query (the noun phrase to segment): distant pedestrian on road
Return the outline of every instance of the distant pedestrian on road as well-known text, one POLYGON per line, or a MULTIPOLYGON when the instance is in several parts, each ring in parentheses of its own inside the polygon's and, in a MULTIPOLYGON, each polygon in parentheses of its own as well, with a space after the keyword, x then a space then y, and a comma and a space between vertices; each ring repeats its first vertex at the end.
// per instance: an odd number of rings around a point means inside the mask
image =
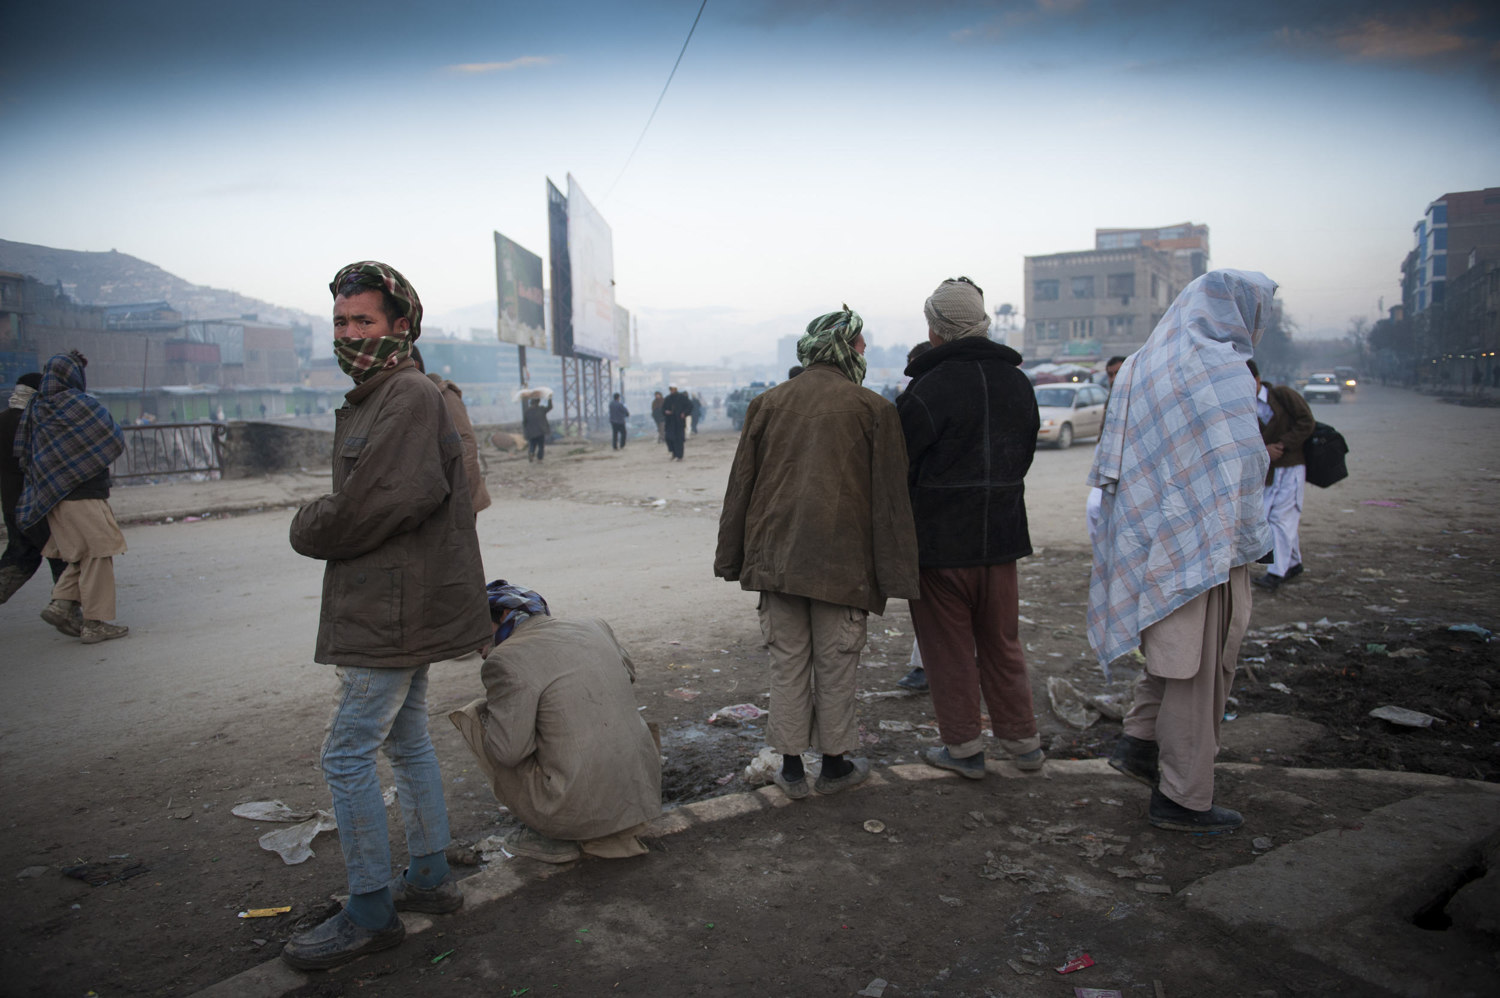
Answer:
POLYGON ((1264 496, 1265 515, 1271 534, 1273 557, 1266 574, 1251 580, 1257 587, 1272 591, 1303 573, 1299 534, 1306 480, 1306 464, 1302 446, 1315 430, 1316 420, 1306 400, 1294 388, 1262 382, 1255 361, 1249 360, 1246 365, 1255 379, 1257 412, 1270 463, 1264 496))
MULTIPOLYGON (((0 412, 0 500, 7 537, 6 549, 0 559, 0 604, 4 603, 32 577, 43 561, 42 548, 50 534, 45 519, 38 522, 29 536, 19 528, 14 515, 24 484, 23 467, 13 452, 13 445, 23 412, 40 387, 42 376, 38 371, 19 375, 6 409, 0 412)), ((54 585, 68 564, 63 559, 48 559, 54 585)))
POLYGON ((705 416, 705 408, 700 394, 695 394, 691 396, 691 431, 695 436, 699 431, 699 424, 705 416))
POLYGON ((19 531, 30 531, 45 523, 49 535, 40 552, 46 558, 63 560, 68 564, 55 583, 48 606, 41 613, 42 619, 63 633, 91 644, 126 636, 129 628, 115 623, 116 597, 113 557, 127 552, 125 540, 109 504, 111 463, 124 449, 123 433, 103 405, 86 392, 86 358, 77 350, 52 357, 45 367, 38 392, 23 411, 15 437, 15 452, 23 472, 23 485, 14 514, 19 531))
POLYGON ((815 789, 832 794, 858 783, 869 774, 868 760, 845 758, 859 747, 854 708, 857 663, 866 640, 867 613, 884 614, 887 598, 917 598, 917 547, 906 486, 906 454, 897 413, 892 403, 861 387, 865 367, 861 317, 848 308, 813 319, 797 346, 805 371, 750 401, 722 505, 714 574, 760 594, 759 613, 763 636, 771 651, 770 745, 784 760, 774 780, 790 798, 806 797, 809 792, 801 754, 810 747, 824 757, 815 789))
POLYGON ((671 386, 662 407, 666 443, 672 459, 683 460, 687 422, 692 410, 692 400, 686 392, 679 392, 675 386, 671 386))
POLYGON ((661 392, 657 390, 654 394, 651 407, 652 418, 656 426, 658 443, 663 443, 665 439, 664 432, 664 418, 663 411, 664 399, 661 392))
POLYGON ((612 449, 616 450, 625 448, 627 438, 626 421, 629 416, 629 411, 622 401, 620 393, 614 393, 609 406, 609 416, 612 432, 612 449))
POLYGON ((1103 490, 1089 593, 1088 637, 1106 673, 1110 664, 1139 646, 1146 660, 1121 739, 1109 761, 1114 768, 1152 787, 1149 821, 1158 828, 1205 833, 1233 830, 1243 822, 1239 812, 1214 804, 1213 762, 1219 748, 1219 727, 1251 610, 1248 566, 1271 547, 1263 509, 1263 483, 1270 463, 1256 415, 1255 384, 1245 367, 1270 315, 1276 284, 1260 273, 1223 270, 1202 275, 1183 290, 1140 350, 1125 361, 1118 374, 1087 484, 1103 490))
POLYGON ((523 411, 523 433, 527 441, 529 461, 543 461, 547 440, 551 432, 547 414, 553 409, 553 403, 549 397, 545 407, 541 406, 539 398, 532 397, 523 411))
POLYGON ((450 841, 441 772, 428 730, 427 686, 430 664, 463 656, 488 645, 491 629, 462 443, 440 391, 409 359, 413 343, 420 334, 421 302, 403 275, 382 263, 366 261, 342 268, 330 286, 334 296, 334 352, 340 366, 356 383, 336 415, 331 493, 303 506, 293 518, 289 537, 296 552, 326 562, 315 661, 337 666, 338 689, 320 759, 331 795, 351 895, 344 909, 322 924, 291 937, 281 956, 298 969, 328 969, 366 953, 398 946, 406 932, 397 911, 452 912, 464 898, 450 878, 444 852, 450 841), (404 873, 392 874, 388 827, 376 759, 382 749, 390 762, 399 796, 409 859, 404 873))
POLYGON ((989 318, 979 287, 965 277, 943 281, 923 305, 933 348, 911 361, 905 373, 914 380, 897 401, 909 463, 908 480, 918 543, 921 597, 909 602, 942 743, 924 751, 928 764, 978 780, 986 775, 981 695, 995 739, 1021 770, 1035 771, 1044 764, 1019 626, 1018 559, 1031 554, 1023 484, 1034 457, 1039 421, 1035 393, 1015 350, 988 339, 989 318))

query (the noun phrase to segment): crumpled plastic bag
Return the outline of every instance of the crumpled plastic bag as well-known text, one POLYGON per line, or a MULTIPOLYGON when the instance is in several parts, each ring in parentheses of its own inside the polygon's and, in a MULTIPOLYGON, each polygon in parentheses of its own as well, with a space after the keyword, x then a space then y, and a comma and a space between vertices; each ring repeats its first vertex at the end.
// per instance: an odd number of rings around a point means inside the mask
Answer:
POLYGON ((721 708, 709 715, 707 719, 709 724, 724 722, 735 724, 755 720, 770 713, 754 704, 742 703, 721 708))
POLYGON ((781 755, 769 747, 764 747, 744 770, 743 776, 747 784, 751 786, 759 786, 771 783, 774 775, 780 768, 783 762, 781 755))
POLYGON ((1090 705, 1090 701, 1067 679, 1051 675, 1047 681, 1048 696, 1054 714, 1066 723, 1080 730, 1086 729, 1099 720, 1102 713, 1090 705))
MULTIPOLYGON (((287 865, 297 865, 316 855, 310 846, 319 833, 337 830, 336 820, 331 812, 320 809, 301 811, 293 810, 279 800, 244 802, 231 809, 233 815, 254 821, 283 822, 297 822, 291 826, 264 833, 258 840, 261 848, 277 853, 287 865)), ((393 786, 383 790, 383 804, 389 808, 397 799, 397 789, 393 786)))
POLYGON ((287 865, 297 865, 315 856, 310 844, 319 833, 337 830, 336 820, 329 811, 318 810, 312 819, 263 834, 258 840, 261 847, 277 853, 287 865))

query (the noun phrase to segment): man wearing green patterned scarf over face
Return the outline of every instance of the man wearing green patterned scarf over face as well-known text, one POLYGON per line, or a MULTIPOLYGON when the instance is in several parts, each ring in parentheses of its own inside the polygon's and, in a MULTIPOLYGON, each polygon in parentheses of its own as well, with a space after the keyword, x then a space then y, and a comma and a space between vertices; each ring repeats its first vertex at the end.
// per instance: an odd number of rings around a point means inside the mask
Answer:
POLYGON ((859 746, 854 709, 856 667, 866 638, 867 614, 884 612, 887 599, 917 597, 916 539, 906 484, 906 454, 899 418, 891 402, 860 386, 865 370, 862 319, 847 307, 812 321, 797 347, 804 371, 749 403, 723 504, 714 574, 758 593, 762 633, 771 653, 769 743, 784 761, 774 780, 791 799, 810 794, 801 754, 810 748, 823 755, 815 789, 828 795, 859 783, 869 774, 868 761, 844 757, 859 746))
POLYGON ((298 510, 289 537, 296 552, 326 562, 315 661, 336 666, 335 706, 320 757, 331 795, 351 895, 344 909, 320 925, 291 937, 282 957, 297 969, 326 969, 402 942, 405 930, 397 911, 452 912, 464 899, 450 877, 444 851, 450 841, 442 777, 428 730, 427 692, 429 665, 471 654, 490 643, 491 623, 462 442, 439 388, 419 370, 409 355, 420 330, 421 302, 405 278, 387 265, 369 260, 342 268, 332 284, 336 356, 356 384, 336 414, 331 492, 298 510), (375 762, 383 749, 391 763, 401 805, 409 860, 404 873, 392 874, 386 810, 375 762))

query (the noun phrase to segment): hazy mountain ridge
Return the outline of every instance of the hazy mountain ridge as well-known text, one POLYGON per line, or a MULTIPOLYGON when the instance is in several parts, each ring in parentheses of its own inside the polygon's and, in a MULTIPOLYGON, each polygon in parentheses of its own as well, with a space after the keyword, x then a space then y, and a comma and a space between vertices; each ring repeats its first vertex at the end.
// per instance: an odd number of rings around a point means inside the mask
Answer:
POLYGON ((317 331, 329 328, 328 319, 280 306, 231 291, 193 284, 153 264, 117 251, 99 252, 67 250, 0 239, 0 270, 24 274, 50 285, 61 282, 66 293, 81 305, 112 305, 165 301, 189 319, 231 318, 254 313, 263 322, 310 325, 317 331))

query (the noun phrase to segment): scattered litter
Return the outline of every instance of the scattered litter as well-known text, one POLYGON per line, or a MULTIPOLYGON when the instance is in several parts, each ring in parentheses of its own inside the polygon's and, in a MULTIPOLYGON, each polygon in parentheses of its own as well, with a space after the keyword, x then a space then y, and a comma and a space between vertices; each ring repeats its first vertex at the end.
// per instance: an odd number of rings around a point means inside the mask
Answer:
POLYGON ((1099 720, 1101 712, 1089 706, 1089 702, 1068 679, 1056 676, 1049 676, 1047 682, 1048 695, 1053 712, 1062 720, 1071 726, 1080 730, 1086 729, 1099 720))
POLYGON ((1394 613, 1396 611, 1393 607, 1382 605, 1368 605, 1363 608, 1372 612, 1386 614, 1394 613))
POLYGON ((733 771, 730 773, 720 777, 715 780, 716 785, 720 786, 724 786, 734 780, 736 775, 733 771))
POLYGON ((666 695, 673 698, 683 701, 692 701, 701 695, 701 691, 681 687, 667 691, 666 695))
POLYGON ((230 812, 235 816, 255 821, 288 822, 298 822, 306 820, 314 816, 314 810, 296 811, 289 808, 280 800, 268 800, 243 803, 235 806, 230 812))
POLYGON ((1387 654, 1387 645, 1385 644, 1372 642, 1365 645, 1366 652, 1370 653, 1383 655, 1387 654))
POLYGON ((490 835, 476 843, 474 848, 479 854, 481 859, 486 863, 511 858, 511 854, 503 849, 503 835, 490 835))
POLYGON ((1270 684, 1270 688, 1286 694, 1291 694, 1292 690, 1285 684, 1280 682, 1274 682, 1270 684))
POLYGON ((1109 694, 1100 694, 1089 698, 1092 705, 1100 711, 1102 715, 1114 720, 1120 720, 1124 718, 1133 704, 1133 691, 1127 691, 1109 694))
POLYGON ((1437 719, 1431 715, 1405 708, 1389 705, 1385 705, 1369 711, 1369 716, 1387 721, 1400 726, 1416 728, 1430 728, 1437 719))
POLYGON ((756 720, 770 712, 748 702, 734 705, 723 707, 708 716, 708 723, 716 723, 720 721, 742 722, 756 720))
POLYGON ((1075 998, 1123 998, 1123 993, 1117 989, 1103 989, 1075 987, 1074 992, 1075 998))
POLYGON ((1262 851, 1268 851, 1274 847, 1274 843, 1271 838, 1262 836, 1252 839, 1252 846, 1255 850, 1262 851))
POLYGON ((47 872, 48 866, 30 866, 20 871, 16 876, 16 880, 21 880, 39 878, 47 872))
POLYGON ((1061 966, 1056 969, 1058 973, 1065 974, 1077 971, 1094 965, 1094 961, 1088 953, 1084 953, 1076 957, 1071 959, 1061 966))
POLYGON ((316 855, 310 846, 319 833, 337 830, 336 818, 328 811, 318 810, 313 818, 303 822, 263 834, 258 841, 262 848, 277 853, 287 865, 297 865, 316 855))
POLYGON ((881 821, 877 819, 868 819, 863 824, 864 831, 874 834, 879 834, 885 831, 886 825, 881 821))
POLYGON ((1169 895, 1173 892, 1169 885, 1144 882, 1137 882, 1135 888, 1138 892, 1149 894, 1169 895))
POLYGON ((775 774, 780 768, 782 764, 782 757, 769 747, 764 747, 746 767, 743 772, 743 777, 750 786, 759 786, 771 783, 775 774))
POLYGON ((1475 624, 1460 624, 1458 625, 1451 625, 1448 629, 1449 632, 1458 633, 1465 633, 1472 634, 1487 642, 1492 638, 1492 631, 1475 624))
POLYGON ((454 949, 450 949, 443 952, 431 959, 431 964, 435 965, 452 955, 455 951, 454 949))
POLYGON ((1424 650, 1414 647, 1408 647, 1393 651, 1388 653, 1388 657, 1395 659, 1404 659, 1425 658, 1429 656, 1424 650))
POLYGON ((869 691, 856 694, 857 699, 863 700, 895 698, 906 698, 918 695, 916 692, 903 689, 895 690, 869 691))
POLYGON ((964 902, 959 898, 951 896, 939 895, 938 899, 945 904, 951 907, 961 907, 964 902))
POLYGON ((911 721, 902 720, 882 719, 879 723, 879 728, 881 731, 894 732, 905 732, 914 730, 911 721))
POLYGON ((1099 798, 1099 803, 1103 805, 1118 807, 1123 806, 1123 801, 1117 799, 1107 798, 1099 798))
POLYGON ((237 917, 241 919, 246 919, 272 917, 291 912, 292 906, 284 906, 250 909, 239 912, 237 917))
POLYGON ((888 986, 888 982, 884 979, 876 977, 865 988, 856 993, 867 998, 882 998, 885 990, 888 986))

